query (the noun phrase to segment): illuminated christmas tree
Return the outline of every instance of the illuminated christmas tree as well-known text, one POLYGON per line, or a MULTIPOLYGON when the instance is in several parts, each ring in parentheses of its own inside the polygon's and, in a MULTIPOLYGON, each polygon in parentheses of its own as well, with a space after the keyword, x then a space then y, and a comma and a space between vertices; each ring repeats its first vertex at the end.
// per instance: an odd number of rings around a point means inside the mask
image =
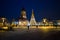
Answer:
POLYGON ((34 16, 34 12, 32 8, 32 13, 30 23, 30 25, 36 25, 36 21, 34 16))

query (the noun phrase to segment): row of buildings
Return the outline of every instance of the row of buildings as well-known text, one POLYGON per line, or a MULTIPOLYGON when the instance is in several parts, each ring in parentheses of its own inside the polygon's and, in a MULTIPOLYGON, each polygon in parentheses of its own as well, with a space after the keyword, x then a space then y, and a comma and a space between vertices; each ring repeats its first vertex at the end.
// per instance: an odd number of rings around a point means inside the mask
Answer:
POLYGON ((23 8, 22 7, 21 14, 21 15, 19 19, 18 18, 18 22, 17 20, 16 22, 14 18, 9 24, 9 22, 6 18, 2 17, 4 18, 0 18, 0 27, 5 26, 11 26, 16 27, 14 26, 19 27, 26 26, 30 25, 28 26, 37 26, 35 25, 42 26, 51 26, 56 25, 60 25, 60 20, 56 20, 50 21, 45 18, 42 19, 42 21, 38 22, 35 20, 34 13, 33 9, 32 8, 32 13, 30 21, 29 22, 26 16, 26 10, 23 8))

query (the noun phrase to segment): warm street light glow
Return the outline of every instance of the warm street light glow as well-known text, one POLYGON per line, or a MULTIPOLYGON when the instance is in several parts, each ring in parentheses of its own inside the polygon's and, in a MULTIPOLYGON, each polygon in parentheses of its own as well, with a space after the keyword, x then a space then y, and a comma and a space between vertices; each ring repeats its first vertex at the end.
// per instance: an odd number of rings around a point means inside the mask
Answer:
POLYGON ((3 27, 3 29, 8 29, 8 27, 3 27))
POLYGON ((19 22, 19 26, 21 23, 22 22, 19 22))

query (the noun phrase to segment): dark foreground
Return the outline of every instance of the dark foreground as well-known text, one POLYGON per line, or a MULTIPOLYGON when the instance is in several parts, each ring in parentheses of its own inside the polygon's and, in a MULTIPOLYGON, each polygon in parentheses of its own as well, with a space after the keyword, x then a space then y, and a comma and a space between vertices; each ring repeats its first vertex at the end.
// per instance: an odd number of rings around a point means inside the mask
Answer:
POLYGON ((51 29, 29 29, 31 30, 23 29, 17 29, 19 30, 12 31, 0 32, 0 40, 60 40, 60 31, 59 30, 51 29))

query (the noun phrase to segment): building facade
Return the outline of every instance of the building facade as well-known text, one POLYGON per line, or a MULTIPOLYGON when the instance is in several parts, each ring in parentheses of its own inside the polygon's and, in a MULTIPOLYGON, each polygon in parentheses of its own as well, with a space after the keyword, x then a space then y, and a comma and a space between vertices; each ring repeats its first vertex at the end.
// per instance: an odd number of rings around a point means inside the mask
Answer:
POLYGON ((21 15, 19 19, 18 25, 21 26, 27 26, 28 22, 26 15, 26 11, 25 8, 22 8, 21 13, 21 15))

